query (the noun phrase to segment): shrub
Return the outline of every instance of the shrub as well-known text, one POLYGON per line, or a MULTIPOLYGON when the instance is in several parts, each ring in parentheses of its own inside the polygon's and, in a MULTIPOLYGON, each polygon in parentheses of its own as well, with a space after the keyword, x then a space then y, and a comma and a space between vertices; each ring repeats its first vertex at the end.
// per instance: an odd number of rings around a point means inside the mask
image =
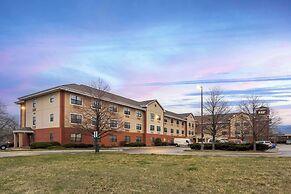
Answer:
POLYGON ((135 142, 131 143, 127 143, 123 145, 126 147, 140 147, 147 146, 143 143, 138 142, 135 142))
MULTIPOLYGON (((224 143, 218 143, 216 144, 215 145, 215 149, 218 150, 236 151, 244 151, 253 150, 253 145, 251 144, 242 144, 224 143)), ((260 151, 264 151, 269 149, 270 148, 266 145, 262 144, 257 144, 257 150, 260 151)), ((195 143, 190 145, 190 148, 194 150, 200 150, 201 148, 201 144, 195 143)), ((212 148, 212 144, 206 143, 208 144, 204 144, 204 149, 207 150, 211 150, 212 148)))
POLYGON ((31 144, 30 147, 32 149, 38 149, 42 148, 43 149, 48 148, 52 146, 60 146, 60 143, 58 142, 35 142, 31 144))
POLYGON ((162 142, 163 143, 161 139, 160 138, 156 138, 155 140, 154 138, 154 145, 157 146, 162 146, 162 142))
POLYGON ((90 148, 94 146, 91 144, 86 144, 82 143, 78 144, 74 144, 70 143, 72 144, 64 144, 63 147, 68 148, 90 148))
POLYGON ((162 142, 162 146, 168 146, 170 144, 167 142, 162 142))

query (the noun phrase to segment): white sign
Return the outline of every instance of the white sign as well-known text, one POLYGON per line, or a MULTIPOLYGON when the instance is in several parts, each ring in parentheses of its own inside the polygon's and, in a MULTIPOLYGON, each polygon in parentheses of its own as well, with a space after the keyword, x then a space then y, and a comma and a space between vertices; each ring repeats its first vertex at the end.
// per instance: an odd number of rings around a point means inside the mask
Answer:
POLYGON ((94 131, 93 137, 96 138, 98 137, 98 131, 94 131))

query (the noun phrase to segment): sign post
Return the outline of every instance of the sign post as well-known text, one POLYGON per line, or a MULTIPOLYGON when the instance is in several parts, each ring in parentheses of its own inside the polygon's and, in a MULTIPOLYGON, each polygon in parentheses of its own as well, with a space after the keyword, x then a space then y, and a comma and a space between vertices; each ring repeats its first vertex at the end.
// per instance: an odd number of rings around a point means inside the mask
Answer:
POLYGON ((98 153, 100 149, 98 142, 98 131, 94 131, 93 135, 95 146, 95 153, 98 153))

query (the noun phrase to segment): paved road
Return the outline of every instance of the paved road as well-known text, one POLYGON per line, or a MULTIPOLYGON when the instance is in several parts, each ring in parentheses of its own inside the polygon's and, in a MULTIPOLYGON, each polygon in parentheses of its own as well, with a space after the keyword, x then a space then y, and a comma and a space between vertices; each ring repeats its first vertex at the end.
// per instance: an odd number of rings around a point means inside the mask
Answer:
MULTIPOLYGON (((122 152, 130 154, 154 154, 177 155, 185 155, 208 156, 228 156, 232 157, 249 156, 253 156, 258 157, 256 156, 277 157, 291 157, 291 145, 278 145, 278 149, 270 152, 259 152, 255 153, 251 152, 243 152, 221 151, 203 151, 205 152, 197 151, 192 151, 188 148, 174 147, 155 147, 133 148, 118 148, 106 150, 101 150, 101 152, 122 152)), ((6 157, 25 156, 45 155, 50 154, 76 153, 87 153, 94 152, 94 150, 87 150, 81 149, 83 150, 37 150, 29 151, 31 150, 25 151, 0 151, 0 158, 6 157)))
POLYGON ((139 148, 124 150, 125 153, 132 154, 157 154, 178 155, 187 155, 208 156, 230 156, 234 157, 245 156, 256 156, 277 157, 291 157, 291 145, 278 145, 278 148, 276 149, 271 150, 267 152, 259 152, 253 153, 255 152, 245 152, 225 151, 202 151, 204 152, 198 151, 191 151, 190 148, 165 147, 155 147, 139 148))

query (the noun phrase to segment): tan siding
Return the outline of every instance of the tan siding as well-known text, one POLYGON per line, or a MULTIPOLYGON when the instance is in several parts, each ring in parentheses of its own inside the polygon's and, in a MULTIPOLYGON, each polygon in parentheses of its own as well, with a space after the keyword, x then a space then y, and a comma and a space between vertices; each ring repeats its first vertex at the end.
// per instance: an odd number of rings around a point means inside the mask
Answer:
POLYGON ((147 122, 146 126, 147 130, 147 133, 152 134, 163 134, 163 130, 164 126, 163 120, 164 116, 164 112, 162 108, 157 102, 153 102, 147 106, 147 116, 146 120, 147 122), (154 125, 155 126, 155 130, 153 131, 150 130, 150 125, 154 125), (155 117, 152 121, 151 117, 151 113, 154 113, 155 115, 155 117), (159 132, 157 132, 157 126, 159 126, 161 127, 161 131, 159 132), (158 117, 159 115, 161 120, 159 120, 157 119, 157 115, 158 117))
POLYGON ((60 104, 60 94, 61 93, 57 92, 35 98, 36 100, 36 107, 34 112, 33 107, 33 101, 34 99, 27 100, 26 103, 26 109, 25 107, 26 113, 26 127, 30 127, 34 128, 32 121, 33 116, 37 117, 36 118, 36 124, 35 128, 37 129, 44 128, 54 128, 59 127, 59 120, 60 108, 59 110, 60 104), (54 114, 54 121, 50 123, 50 114, 54 114), (50 103, 50 97, 52 96, 56 97, 53 103, 50 103))

